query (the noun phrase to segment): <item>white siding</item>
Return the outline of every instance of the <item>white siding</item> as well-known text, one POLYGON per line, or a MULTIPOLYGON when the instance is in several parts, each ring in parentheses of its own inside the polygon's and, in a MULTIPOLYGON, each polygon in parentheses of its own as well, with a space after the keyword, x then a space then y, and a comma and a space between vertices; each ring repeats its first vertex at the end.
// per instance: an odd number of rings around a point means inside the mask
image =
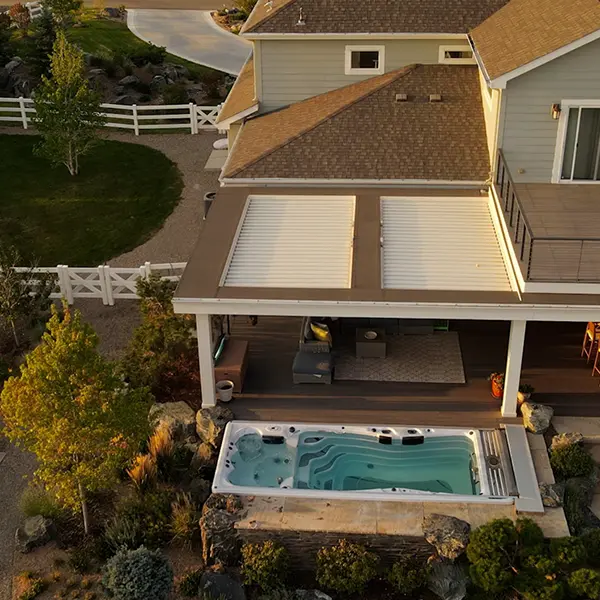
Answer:
POLYGON ((284 288, 349 288, 351 284, 351 272, 355 198, 336 196, 249 196, 248 201, 225 273, 224 286, 284 288))
POLYGON ((383 280, 382 287, 393 289, 459 290, 510 290, 511 286, 490 212, 489 198, 385 197, 381 199, 383 248, 382 255, 383 280))
POLYGON ((516 182, 545 182, 550 183, 557 135, 558 122, 550 117, 551 105, 565 99, 600 99, 600 41, 595 41, 508 82, 503 94, 505 109, 501 142, 511 174, 516 182))
POLYGON ((465 40, 457 39, 422 40, 363 40, 262 40, 260 66, 261 110, 271 110, 369 78, 374 75, 345 75, 345 49, 347 45, 378 45, 385 46, 385 73, 414 63, 437 64, 439 57, 439 46, 444 45, 465 46, 466 36, 465 40))

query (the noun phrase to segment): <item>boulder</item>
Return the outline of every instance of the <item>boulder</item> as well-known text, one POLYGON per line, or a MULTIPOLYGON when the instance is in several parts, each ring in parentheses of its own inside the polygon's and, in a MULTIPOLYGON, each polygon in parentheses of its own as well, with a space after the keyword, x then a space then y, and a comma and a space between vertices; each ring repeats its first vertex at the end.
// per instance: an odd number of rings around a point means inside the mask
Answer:
POLYGON ((174 65, 170 64, 164 64, 162 70, 162 75, 165 79, 170 80, 173 82, 177 81, 179 79, 180 75, 179 71, 175 67, 174 65))
POLYGON ((232 514, 236 514, 244 507, 239 497, 234 495, 216 494, 212 494, 205 503, 203 509, 203 514, 208 511, 213 509, 220 510, 224 510, 232 514))
POLYGON ((132 106, 130 105, 136 104, 137 100, 134 96, 126 94, 127 95, 121 95, 114 98, 109 101, 109 103, 114 104, 123 105, 127 105, 132 106))
POLYGON ((186 78, 189 76, 189 72, 188 68, 183 65, 177 64, 175 65, 174 66, 175 70, 179 73, 180 77, 182 77, 186 78))
POLYGON ((554 436, 553 436, 550 449, 551 451, 560 448, 567 446, 583 443, 583 434, 576 432, 567 432, 565 433, 560 433, 554 436))
POLYGON ((209 480, 198 477, 191 480, 188 490, 193 500, 199 505, 203 505, 211 495, 211 483, 209 480))
POLYGON ((9 74, 11 73, 22 64, 23 61, 18 57, 14 57, 7 63, 6 63, 4 67, 9 74))
POLYGON ((203 598, 215 600, 247 600, 243 586, 237 581, 228 575, 209 571, 203 573, 200 582, 200 591, 204 592, 203 598))
POLYGON ((564 483, 554 483, 550 484, 546 483, 540 483, 539 488, 540 494, 544 507, 555 508, 561 507, 563 505, 565 489, 564 483))
POLYGON ((542 434, 548 429, 555 410, 552 407, 536 403, 524 402, 521 406, 521 413, 523 417, 523 423, 527 430, 536 434, 542 434))
POLYGON ((206 467, 215 468, 216 466, 218 456, 216 450, 209 444, 202 442, 196 446, 196 448, 191 461, 191 465, 193 469, 198 470, 206 467))
POLYGON ((55 536, 55 527, 52 520, 39 515, 26 519, 22 526, 17 529, 15 535, 15 543, 17 550, 23 553, 27 553, 34 548, 42 546, 50 541, 55 536))
POLYGON ((168 83, 165 77, 161 75, 155 75, 149 84, 151 89, 156 91, 161 90, 166 87, 168 83))
POLYGON ((106 76, 106 71, 102 68, 93 68, 88 71, 88 78, 95 78, 99 77, 106 76))
POLYGON ((225 426, 234 419, 234 414, 230 409, 221 405, 216 406, 199 410, 196 415, 196 431, 201 441, 206 443, 219 450, 223 438, 225 426))
POLYGON ((224 566, 232 566, 236 565, 239 559, 239 540, 234 525, 236 521, 236 517, 225 510, 213 509, 204 511, 199 523, 200 527, 202 543, 202 549, 204 564, 220 564, 224 566))
POLYGON ((104 9, 105 14, 106 14, 109 18, 118 19, 122 18, 122 10, 118 8, 108 7, 104 9))
POLYGON ((454 563, 438 560, 430 561, 427 578, 427 586, 430 591, 442 600, 462 600, 466 597, 468 582, 468 578, 464 570, 458 565, 454 563))
POLYGON ((124 86, 129 86, 134 85, 140 82, 139 78, 137 76, 133 75, 128 75, 119 80, 118 84, 124 86))
POLYGON ((333 600, 330 596, 319 590, 314 589, 310 590, 298 589, 294 591, 297 600, 333 600))
POLYGON ((424 536, 428 543, 434 546, 439 556, 450 560, 454 560, 464 553, 469 542, 470 532, 470 524, 463 520, 450 516, 439 514, 432 514, 425 517, 423 521, 423 528, 424 536))
POLYGON ((170 431, 174 439, 184 439, 194 435, 196 423, 196 415, 194 410, 184 401, 177 402, 157 403, 152 406, 149 413, 149 417, 157 426, 166 426, 170 431))

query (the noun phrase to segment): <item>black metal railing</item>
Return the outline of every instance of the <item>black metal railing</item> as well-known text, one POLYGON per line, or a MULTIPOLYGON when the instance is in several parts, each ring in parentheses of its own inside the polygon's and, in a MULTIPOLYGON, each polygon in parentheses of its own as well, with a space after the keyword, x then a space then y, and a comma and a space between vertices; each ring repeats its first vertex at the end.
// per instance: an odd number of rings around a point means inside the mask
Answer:
POLYGON ((494 186, 513 245, 520 262, 524 279, 528 281, 579 283, 600 283, 600 237, 588 237, 536 236, 529 223, 508 168, 502 150, 498 150, 497 165, 494 186))

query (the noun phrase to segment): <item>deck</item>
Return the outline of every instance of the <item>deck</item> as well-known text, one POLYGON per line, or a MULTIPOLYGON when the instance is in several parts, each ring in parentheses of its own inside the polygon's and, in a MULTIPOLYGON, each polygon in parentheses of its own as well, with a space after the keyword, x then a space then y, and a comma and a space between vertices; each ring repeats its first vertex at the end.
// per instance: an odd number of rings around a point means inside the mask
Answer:
MULTIPOLYGON (((458 331, 467 384, 415 384, 391 382, 334 381, 332 385, 307 384, 297 385, 292 384, 291 366, 297 348, 301 319, 292 317, 259 317, 257 326, 253 326, 243 317, 232 317, 231 336, 250 341, 249 361, 243 394, 236 397, 232 405, 237 419, 312 422, 424 425, 479 427, 495 427, 501 421, 499 401, 491 397, 487 377, 491 372, 504 370, 510 324, 501 322, 456 321, 451 323, 451 330, 458 331)), ((528 326, 525 348, 522 380, 536 387, 535 401, 552 405, 558 415, 585 416, 600 416, 600 378, 591 378, 591 369, 579 355, 585 324, 531 322, 528 326)))

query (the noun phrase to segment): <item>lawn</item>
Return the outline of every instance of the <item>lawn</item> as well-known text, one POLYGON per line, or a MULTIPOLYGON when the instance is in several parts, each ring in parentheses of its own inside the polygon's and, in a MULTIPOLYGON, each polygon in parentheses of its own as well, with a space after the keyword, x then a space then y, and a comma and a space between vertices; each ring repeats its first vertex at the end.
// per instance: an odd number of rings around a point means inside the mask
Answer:
MULTIPOLYGON (((83 26, 69 29, 68 36, 70 41, 77 44, 83 51, 93 54, 101 53, 116 54, 127 54, 142 50, 149 44, 137 37, 130 31, 125 23, 103 19, 97 19, 92 11, 85 11, 83 19, 83 26)), ((208 67, 191 62, 171 54, 167 54, 166 62, 185 66, 195 78, 200 79, 208 74, 221 73, 208 67)))
POLYGON ((64 264, 75 266, 95 266, 134 248, 151 237, 178 203, 183 185, 177 166, 160 152, 141 145, 105 140, 80 160, 80 174, 72 178, 65 167, 54 167, 46 160, 32 155, 33 146, 40 141, 37 136, 0 135, 0 180, 2 187, 0 206, 0 244, 15 245, 24 257, 36 259, 41 266, 64 264))

